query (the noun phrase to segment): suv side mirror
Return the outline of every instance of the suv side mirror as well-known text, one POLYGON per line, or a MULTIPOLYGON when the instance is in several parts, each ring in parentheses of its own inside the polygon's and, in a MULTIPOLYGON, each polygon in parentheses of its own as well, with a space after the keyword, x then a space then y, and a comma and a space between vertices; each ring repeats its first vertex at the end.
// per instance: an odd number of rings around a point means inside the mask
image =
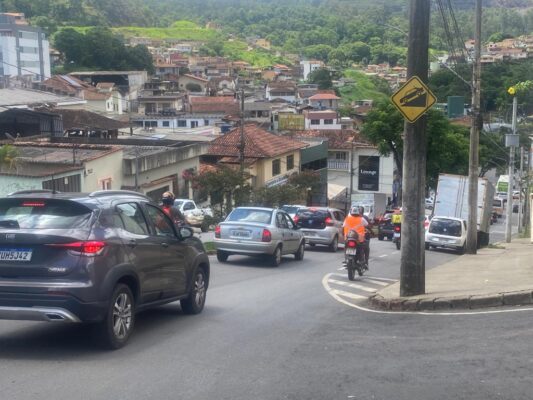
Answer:
POLYGON ((194 233, 192 229, 188 227, 180 227, 178 230, 179 237, 183 240, 193 237, 194 233))

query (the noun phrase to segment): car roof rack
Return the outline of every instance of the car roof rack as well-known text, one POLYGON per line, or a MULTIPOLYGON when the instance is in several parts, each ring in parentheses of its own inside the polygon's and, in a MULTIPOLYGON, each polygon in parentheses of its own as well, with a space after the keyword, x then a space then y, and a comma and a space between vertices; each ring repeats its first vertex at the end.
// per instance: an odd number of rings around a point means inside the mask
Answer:
POLYGON ((99 191, 90 192, 89 197, 101 197, 119 195, 125 195, 141 197, 145 199, 152 200, 152 199, 145 195, 141 193, 133 191, 127 190, 97 190, 99 191))
POLYGON ((47 189, 30 189, 26 190, 22 190, 10 193, 7 196, 21 195, 26 194, 53 194, 60 193, 60 192, 47 189))

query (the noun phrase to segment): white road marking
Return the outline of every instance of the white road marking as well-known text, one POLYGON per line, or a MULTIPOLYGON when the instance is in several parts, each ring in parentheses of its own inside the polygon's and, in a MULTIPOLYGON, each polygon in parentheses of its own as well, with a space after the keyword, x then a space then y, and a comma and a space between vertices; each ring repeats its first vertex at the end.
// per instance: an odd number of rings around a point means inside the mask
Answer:
POLYGON ((383 255, 377 256, 380 258, 386 257, 389 255, 385 254, 383 255))
POLYGON ((334 289, 331 291, 337 295, 338 295, 346 297, 353 299, 359 300, 363 299, 367 299, 367 297, 365 296, 354 294, 349 292, 345 292, 340 290, 334 289))
MULTIPOLYGON (((456 316, 477 315, 488 314, 509 313, 516 312, 533 311, 533 307, 508 309, 506 310, 476 311, 454 312, 437 312, 409 311, 403 311, 399 312, 393 311, 387 311, 371 309, 354 304, 342 298, 339 292, 346 293, 330 287, 328 283, 331 276, 340 274, 329 273, 324 276, 322 282, 324 288, 335 300, 348 306, 363 311, 379 314, 407 315, 439 316, 456 316)), ((379 279, 385 279, 384 277, 379 279)))
POLYGON ((391 283, 384 282, 375 280, 374 279, 366 278, 365 277, 365 281, 382 286, 387 286, 391 284, 391 283))
POLYGON ((375 289, 360 285, 352 283, 337 280, 331 279, 329 279, 328 282, 343 286, 349 287, 362 290, 364 291, 373 293, 377 291, 377 289, 375 289))

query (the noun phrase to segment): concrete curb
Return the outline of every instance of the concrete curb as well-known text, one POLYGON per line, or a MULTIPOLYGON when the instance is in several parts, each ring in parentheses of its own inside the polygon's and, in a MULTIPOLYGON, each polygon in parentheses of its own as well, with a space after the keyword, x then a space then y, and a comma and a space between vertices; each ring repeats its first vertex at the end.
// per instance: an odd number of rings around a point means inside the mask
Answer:
POLYGON ((374 308, 379 310, 396 311, 418 311, 457 310, 487 308, 492 307, 529 305, 533 303, 533 289, 520 291, 481 295, 469 295, 454 297, 426 297, 414 299, 402 297, 392 298, 385 298, 377 293, 369 298, 369 304, 374 308))

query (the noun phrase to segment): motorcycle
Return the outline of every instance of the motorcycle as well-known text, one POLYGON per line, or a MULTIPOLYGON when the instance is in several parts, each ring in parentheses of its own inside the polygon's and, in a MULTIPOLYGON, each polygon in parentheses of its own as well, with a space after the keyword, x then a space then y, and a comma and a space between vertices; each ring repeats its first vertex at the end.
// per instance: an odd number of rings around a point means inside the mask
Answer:
POLYGON ((393 242, 395 243, 397 251, 398 250, 400 250, 401 246, 401 226, 400 224, 396 224, 394 225, 393 242))
POLYGON ((362 276, 365 270, 367 269, 364 260, 364 251, 361 245, 358 240, 358 233, 353 230, 349 232, 345 241, 345 258, 346 266, 348 273, 348 279, 352 281, 355 279, 355 272, 357 271, 358 275, 362 276))

